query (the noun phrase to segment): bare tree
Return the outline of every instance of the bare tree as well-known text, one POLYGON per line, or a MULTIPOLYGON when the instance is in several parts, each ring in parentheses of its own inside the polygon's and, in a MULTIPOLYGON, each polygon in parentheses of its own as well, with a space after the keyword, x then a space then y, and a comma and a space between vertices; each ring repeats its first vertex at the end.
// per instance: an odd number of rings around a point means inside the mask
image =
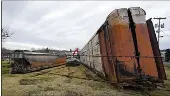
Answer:
POLYGON ((1 31, 1 35, 2 39, 1 38, 2 42, 1 40, 2 44, 2 52, 1 50, 2 59, 8 58, 10 61, 11 51, 12 50, 9 50, 5 48, 4 48, 3 44, 7 38, 9 38, 13 33, 10 32, 8 27, 2 27, 1 31))
POLYGON ((6 41, 4 40, 6 39, 10 37, 12 37, 10 36, 14 34, 10 32, 8 27, 4 28, 6 27, 2 27, 1 31, 2 35, 1 33, 2 38, 2 42, 6 41))

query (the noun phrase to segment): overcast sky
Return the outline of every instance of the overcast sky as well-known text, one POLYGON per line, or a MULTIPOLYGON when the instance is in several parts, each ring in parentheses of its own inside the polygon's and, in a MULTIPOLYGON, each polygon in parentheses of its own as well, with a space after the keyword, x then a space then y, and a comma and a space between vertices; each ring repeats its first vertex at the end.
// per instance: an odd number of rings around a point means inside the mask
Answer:
MULTIPOLYGON (((143 8, 146 12, 146 19, 154 17, 162 16, 163 17, 167 17, 167 19, 160 22, 165 23, 165 28, 160 30, 164 30, 164 34, 162 31, 161 33, 164 37, 160 39, 160 49, 170 48, 170 29, 170 14, 170 1, 132 1, 133 2, 128 1, 2 1, 2 25, 6 27, 7 25, 11 31, 15 33, 6 41, 4 45, 6 48, 13 49, 22 49, 41 48, 45 48, 47 47, 55 49, 73 49, 77 47, 80 48, 84 47, 84 46, 92 36, 104 22, 109 13, 118 8, 139 7, 143 8)), ((153 20, 154 24, 158 20, 153 20)))

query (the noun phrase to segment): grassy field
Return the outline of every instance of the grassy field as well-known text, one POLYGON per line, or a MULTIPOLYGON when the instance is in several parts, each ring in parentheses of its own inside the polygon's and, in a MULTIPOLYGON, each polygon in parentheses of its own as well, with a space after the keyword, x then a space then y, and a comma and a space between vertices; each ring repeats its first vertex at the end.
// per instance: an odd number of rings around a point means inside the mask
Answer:
MULTIPOLYGON (((144 92, 140 91, 128 90, 120 90, 110 85, 109 83, 103 82, 103 80, 99 78, 93 73, 82 65, 75 67, 65 67, 65 65, 58 67, 56 67, 35 72, 24 74, 9 74, 8 72, 10 67, 8 62, 2 62, 2 96, 149 96, 144 92)), ((170 65, 166 65, 165 67, 168 79, 168 80, 165 81, 165 84, 166 88, 162 89, 158 89, 154 91, 149 91, 148 93, 152 96, 170 96, 170 85, 170 65)))

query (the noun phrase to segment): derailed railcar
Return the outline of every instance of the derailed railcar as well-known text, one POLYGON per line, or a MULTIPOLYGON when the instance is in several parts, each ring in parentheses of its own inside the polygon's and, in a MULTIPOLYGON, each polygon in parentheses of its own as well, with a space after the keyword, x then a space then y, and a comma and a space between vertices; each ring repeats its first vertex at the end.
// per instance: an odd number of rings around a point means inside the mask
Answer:
POLYGON ((145 82, 143 81, 157 82, 162 83, 165 78, 166 80, 166 76, 164 68, 163 63, 160 56, 161 56, 159 52, 159 48, 157 44, 156 37, 153 29, 148 20, 146 24, 146 20, 145 17, 146 13, 142 8, 138 7, 132 7, 130 8, 125 8, 117 9, 111 12, 104 23, 90 40, 81 51, 80 56, 80 60, 83 64, 87 66, 93 70, 101 76, 113 83, 121 83, 128 82, 127 84, 139 83, 140 81, 145 82))
POLYGON ((43 69, 56 66, 62 65, 66 63, 66 56, 58 56, 47 53, 30 52, 20 51, 14 51, 12 55, 13 63, 11 64, 11 68, 10 73, 25 73, 35 71, 42 69, 43 69))

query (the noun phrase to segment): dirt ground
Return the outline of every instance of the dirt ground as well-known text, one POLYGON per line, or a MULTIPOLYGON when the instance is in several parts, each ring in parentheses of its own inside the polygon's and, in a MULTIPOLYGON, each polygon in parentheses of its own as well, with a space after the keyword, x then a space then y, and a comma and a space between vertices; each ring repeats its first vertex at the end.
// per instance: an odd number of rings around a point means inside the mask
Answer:
MULTIPOLYGON (((147 92, 132 90, 121 90, 117 88, 114 87, 102 79, 98 77, 92 72, 86 68, 82 65, 74 67, 66 67, 65 65, 48 69, 42 70, 41 71, 24 74, 9 74, 7 69, 8 69, 7 63, 6 62, 2 62, 2 73, 2 96, 149 96, 145 93, 147 92)), ((170 66, 166 65, 166 67, 165 67, 168 78, 169 79, 165 81, 166 88, 162 89, 158 89, 154 91, 149 91, 148 93, 152 96, 170 96, 170 66)))

